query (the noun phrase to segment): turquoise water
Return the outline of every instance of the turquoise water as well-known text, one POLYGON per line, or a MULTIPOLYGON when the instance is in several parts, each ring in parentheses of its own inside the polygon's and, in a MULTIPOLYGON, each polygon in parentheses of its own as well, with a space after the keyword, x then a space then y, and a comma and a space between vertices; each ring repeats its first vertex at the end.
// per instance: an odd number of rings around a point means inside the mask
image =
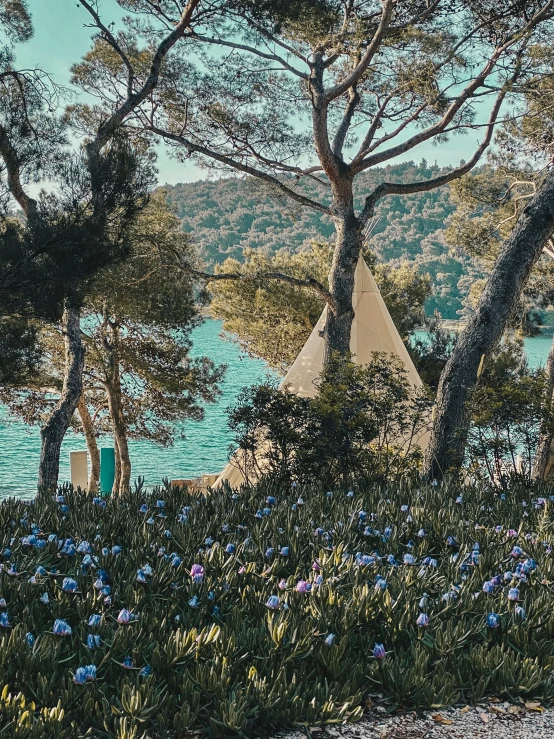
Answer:
MULTIPOLYGON (((177 440, 172 447, 164 448, 150 442, 130 441, 130 450, 133 467, 133 479, 141 475, 149 485, 160 483, 165 476, 171 479, 195 477, 203 473, 217 473, 226 465, 228 448, 232 438, 226 423, 226 410, 234 401, 242 387, 253 384, 270 373, 264 361, 253 359, 241 352, 237 345, 221 337, 221 322, 212 320, 207 320, 193 332, 193 354, 209 356, 216 364, 226 364, 228 368, 221 387, 222 394, 216 403, 205 406, 205 419, 200 422, 192 421, 184 423, 182 429, 187 438, 177 440)), ((40 432, 38 427, 29 427, 15 419, 9 418, 5 408, 0 405, 0 498, 10 495, 26 497, 34 493, 40 453, 40 432)), ((82 435, 69 432, 62 446, 60 481, 69 480, 69 450, 87 449, 82 435)), ((99 439, 100 446, 112 446, 111 439, 99 439)))
MULTIPOLYGON (((200 422, 186 422, 183 427, 186 438, 177 440, 172 448, 162 448, 150 442, 130 441, 130 448, 133 467, 133 479, 142 475, 149 485, 160 483, 165 476, 171 479, 194 477, 204 473, 216 473, 223 469, 227 460, 228 448, 232 438, 226 423, 226 410, 234 401, 242 387, 253 384, 270 373, 264 361, 252 359, 240 351, 237 345, 221 337, 221 322, 208 320, 193 332, 193 354, 209 356, 216 364, 226 364, 228 368, 222 387, 222 394, 216 404, 206 406, 204 420, 200 422)), ((7 415, 5 408, 0 405, 0 498, 11 495, 28 497, 34 493, 40 453, 40 435, 38 427, 29 427, 7 415)), ((525 347, 530 365, 534 368, 544 364, 552 342, 550 335, 525 339, 525 347)), ((61 458, 60 481, 69 480, 69 451, 87 448, 82 435, 70 432, 64 441, 61 458)), ((110 438, 100 441, 100 445, 111 446, 110 438)))

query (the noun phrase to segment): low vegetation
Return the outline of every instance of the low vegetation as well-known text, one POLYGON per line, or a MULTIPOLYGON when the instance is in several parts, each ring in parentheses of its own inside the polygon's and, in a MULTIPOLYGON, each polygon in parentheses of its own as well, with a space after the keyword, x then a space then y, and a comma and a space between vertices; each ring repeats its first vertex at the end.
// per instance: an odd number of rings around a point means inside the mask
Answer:
POLYGON ((2 569, 0 576, 0 725, 17 737, 177 737, 191 731, 221 736, 257 736, 283 726, 353 721, 360 718, 368 698, 388 706, 441 706, 460 699, 472 704, 487 694, 510 699, 520 696, 548 702, 554 698, 554 654, 552 526, 553 498, 546 498, 542 489, 513 480, 510 493, 493 488, 460 488, 447 481, 438 488, 400 485, 333 490, 280 486, 267 480, 259 487, 239 493, 225 490, 201 498, 170 488, 148 493, 139 488, 125 496, 103 499, 65 489, 57 498, 4 501, 0 506, 2 569))

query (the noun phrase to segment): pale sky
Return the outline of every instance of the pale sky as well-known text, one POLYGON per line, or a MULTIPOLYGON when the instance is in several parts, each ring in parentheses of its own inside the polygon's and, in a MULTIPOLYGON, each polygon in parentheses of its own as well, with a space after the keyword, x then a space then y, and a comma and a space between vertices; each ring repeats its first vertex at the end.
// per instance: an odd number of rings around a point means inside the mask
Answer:
MULTIPOLYGON (((32 13, 35 35, 28 43, 19 45, 16 52, 18 66, 34 67, 38 66, 51 73, 59 84, 69 85, 71 65, 82 57, 91 46, 91 40, 94 30, 85 26, 89 21, 87 13, 73 0, 27 0, 32 13)), ((439 165, 457 165, 461 159, 468 159, 478 143, 479 133, 472 130, 468 135, 453 138, 448 142, 437 147, 427 144, 417 147, 408 158, 418 161, 424 158, 433 163, 436 159, 439 165)), ((205 171, 198 168, 192 162, 180 163, 168 156, 161 147, 158 163, 160 185, 194 181, 207 176, 205 171)), ((99 9, 104 22, 118 21, 122 16, 122 12, 115 0, 99 0, 99 9)))

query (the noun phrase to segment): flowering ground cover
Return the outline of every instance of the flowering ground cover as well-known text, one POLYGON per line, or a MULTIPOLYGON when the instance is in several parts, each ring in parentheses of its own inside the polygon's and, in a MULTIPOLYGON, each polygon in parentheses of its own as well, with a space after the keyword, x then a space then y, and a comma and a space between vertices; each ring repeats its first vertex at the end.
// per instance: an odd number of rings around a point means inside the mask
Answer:
POLYGON ((282 489, 263 482, 257 489, 239 494, 228 491, 197 498, 176 490, 136 491, 122 498, 102 499, 64 489, 58 497, 29 503, 13 500, 0 503, 0 725, 10 737, 180 737, 189 732, 209 732, 213 737, 259 735, 276 727, 350 721, 360 718, 367 697, 393 706, 438 707, 461 699, 471 704, 487 694, 511 699, 520 696, 548 702, 554 699, 554 604, 553 503, 548 490, 521 487, 504 494, 491 490, 402 486, 346 490, 282 489))

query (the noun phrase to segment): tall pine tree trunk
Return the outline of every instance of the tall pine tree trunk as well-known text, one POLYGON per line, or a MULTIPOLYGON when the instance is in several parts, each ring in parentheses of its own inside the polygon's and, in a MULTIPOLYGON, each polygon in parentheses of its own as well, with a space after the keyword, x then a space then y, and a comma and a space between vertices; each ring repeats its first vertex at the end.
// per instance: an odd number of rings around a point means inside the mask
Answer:
POLYGON ((114 446, 115 460, 114 477, 114 481, 112 487, 112 494, 118 494, 120 490, 121 480, 121 460, 119 447, 118 443, 117 438, 114 433, 114 441, 113 439, 114 446))
MULTIPOLYGON (((534 480, 546 480, 551 476, 554 466, 554 450, 552 447, 554 439, 554 435, 550 432, 543 432, 540 436, 535 457, 533 464, 532 476, 534 480)), ((554 335, 547 360, 545 369, 547 377, 547 382, 545 404, 550 410, 553 402, 554 382, 554 335)))
POLYGON ((491 273, 477 309, 459 338, 455 348, 441 375, 437 396, 431 438, 426 457, 425 472, 430 479, 439 480, 449 471, 459 469, 464 456, 467 433, 466 401, 477 379, 480 364, 492 351, 501 338, 511 314, 533 267, 548 239, 554 233, 554 172, 550 171, 538 191, 519 216, 513 231, 505 243, 491 273))
POLYGON ((344 356, 349 356, 352 324, 354 316, 352 301, 355 272, 362 245, 362 237, 360 225, 354 213, 351 181, 347 177, 340 192, 335 195, 334 214, 336 241, 329 278, 329 290, 335 302, 336 312, 328 309, 325 331, 325 340, 324 363, 328 363, 334 353, 338 353, 344 356))
POLYGON ((93 423, 86 404, 85 398, 82 394, 79 400, 78 409, 82 427, 85 438, 90 459, 90 469, 88 481, 88 488, 89 492, 97 493, 99 488, 100 470, 100 455, 93 423))
POLYGON ((55 493, 58 481, 61 445, 68 429, 82 393, 82 379, 84 363, 85 350, 81 340, 80 327, 80 309, 67 299, 62 319, 62 332, 64 337, 65 351, 65 369, 62 389, 59 401, 41 431, 41 451, 38 482, 38 494, 55 493))

